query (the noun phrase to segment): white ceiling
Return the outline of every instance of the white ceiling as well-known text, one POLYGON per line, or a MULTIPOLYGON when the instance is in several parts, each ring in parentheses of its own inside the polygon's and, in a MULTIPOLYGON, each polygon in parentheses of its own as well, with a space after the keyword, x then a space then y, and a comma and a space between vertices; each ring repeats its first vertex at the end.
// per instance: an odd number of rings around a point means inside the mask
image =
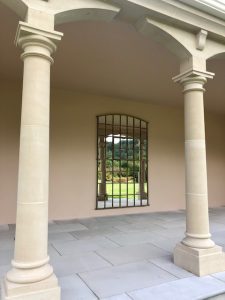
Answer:
MULTIPOLYGON (((115 22, 110 23, 98 22, 79 22, 61 25, 55 29, 61 31, 65 34, 55 55, 55 63, 52 69, 52 83, 54 87, 73 90, 77 91, 119 97, 140 101, 172 105, 181 105, 183 97, 179 86, 173 83, 171 78, 179 73, 179 63, 174 55, 170 53, 160 45, 156 43, 149 38, 141 35, 130 24, 115 22)), ((22 81, 22 63, 19 58, 21 51, 14 46, 14 40, 16 29, 18 22, 16 15, 7 8, 0 4, 0 16, 1 24, 5 25, 0 27, 0 79, 16 81, 22 81)), ((207 91, 205 95, 206 107, 208 110, 225 113, 225 60, 214 59, 208 63, 208 71, 215 72, 216 76, 214 80, 208 82, 206 87, 207 91)))

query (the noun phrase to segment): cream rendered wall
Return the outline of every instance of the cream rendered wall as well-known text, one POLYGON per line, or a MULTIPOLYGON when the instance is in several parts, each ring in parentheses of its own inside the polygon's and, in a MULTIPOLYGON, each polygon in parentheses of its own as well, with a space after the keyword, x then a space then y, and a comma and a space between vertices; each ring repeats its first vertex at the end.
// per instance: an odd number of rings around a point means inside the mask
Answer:
MULTIPOLYGON (((183 116, 182 108, 167 107, 107 97, 79 94, 71 91, 53 90, 51 100, 51 131, 50 154, 50 219, 63 219, 118 214, 181 209, 185 207, 184 194, 183 116), (144 119, 149 122, 149 179, 150 207, 95 211, 96 177, 96 115, 105 113, 121 113, 130 114, 144 119)), ((0 223, 15 223, 15 218, 18 161, 21 92, 20 85, 3 82, 0 85, 0 223)), ((225 127, 224 115, 206 114, 207 146, 208 174, 209 182, 209 198, 210 206, 218 206, 225 205, 225 141, 224 137, 225 127)))

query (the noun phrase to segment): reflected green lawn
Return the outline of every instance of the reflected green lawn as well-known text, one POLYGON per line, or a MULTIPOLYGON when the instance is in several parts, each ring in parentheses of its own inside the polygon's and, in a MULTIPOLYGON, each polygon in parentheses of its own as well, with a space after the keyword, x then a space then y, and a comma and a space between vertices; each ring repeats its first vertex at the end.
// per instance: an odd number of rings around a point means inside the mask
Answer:
MULTIPOLYGON (((128 185, 125 183, 120 183, 122 184, 116 183, 107 182, 106 185, 106 192, 110 199, 111 197, 109 196, 113 195, 113 198, 119 198, 120 193, 121 194, 121 198, 127 198, 127 193, 128 195, 128 199, 133 199, 135 194, 137 199, 138 198, 139 188, 139 183, 128 183, 128 185)), ((145 183, 145 191, 147 191, 147 183, 145 183)))

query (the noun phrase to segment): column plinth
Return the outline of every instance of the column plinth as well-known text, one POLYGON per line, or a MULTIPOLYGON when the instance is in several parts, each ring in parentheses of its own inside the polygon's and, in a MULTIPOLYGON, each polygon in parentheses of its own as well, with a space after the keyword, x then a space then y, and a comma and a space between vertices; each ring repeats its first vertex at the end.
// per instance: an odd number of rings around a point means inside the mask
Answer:
POLYGON ((185 238, 176 247, 174 253, 174 262, 179 266, 199 276, 201 276, 225 270, 225 255, 222 251, 222 248, 216 245, 211 239, 209 228, 208 200, 207 179, 206 148, 205 143, 204 101, 203 96, 205 91, 204 86, 207 80, 204 76, 192 76, 181 78, 179 81, 183 87, 184 99, 185 131, 185 184, 186 206, 186 229, 185 238))
MULTIPOLYGON (((28 25, 22 24, 22 31, 20 22, 19 31, 19 35, 17 35, 17 43, 24 51, 21 57, 24 62, 21 124, 20 137, 19 165, 18 184, 16 228, 14 258, 12 261, 12 268, 7 274, 4 280, 2 288, 2 300, 11 299, 20 300, 49 299, 60 300, 60 289, 52 268, 49 263, 48 248, 48 203, 49 171, 49 132, 50 98, 50 67, 53 62, 51 55, 56 49, 54 38, 45 36, 41 31, 37 34, 33 34, 33 28, 30 29, 28 25), (25 31, 24 26, 27 27, 25 31)), ((54 35, 58 36, 55 31, 50 35, 54 35)))

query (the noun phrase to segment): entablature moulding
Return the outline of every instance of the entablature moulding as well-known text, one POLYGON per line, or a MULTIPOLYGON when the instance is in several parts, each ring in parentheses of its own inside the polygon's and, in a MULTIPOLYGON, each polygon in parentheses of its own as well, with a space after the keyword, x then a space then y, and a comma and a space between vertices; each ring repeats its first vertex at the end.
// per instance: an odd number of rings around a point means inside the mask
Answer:
POLYGON ((0 0, 3 3, 12 9, 20 16, 21 20, 34 29, 50 32, 54 32, 55 26, 64 23, 86 20, 117 21, 130 23, 141 33, 149 36, 158 42, 163 44, 167 49, 175 54, 181 62, 181 73, 185 72, 190 69, 206 72, 206 60, 219 54, 222 55, 225 53, 225 6, 222 5, 219 0, 215 1, 217 5, 201 9, 200 2, 204 8, 208 2, 212 2, 212 0, 195 0, 191 1, 177 0, 94 0, 9 0, 0 0), (220 11, 220 15, 216 14, 215 11, 220 11), (222 13, 224 7, 224 15, 222 13), (195 6, 192 2, 195 2, 195 6))

